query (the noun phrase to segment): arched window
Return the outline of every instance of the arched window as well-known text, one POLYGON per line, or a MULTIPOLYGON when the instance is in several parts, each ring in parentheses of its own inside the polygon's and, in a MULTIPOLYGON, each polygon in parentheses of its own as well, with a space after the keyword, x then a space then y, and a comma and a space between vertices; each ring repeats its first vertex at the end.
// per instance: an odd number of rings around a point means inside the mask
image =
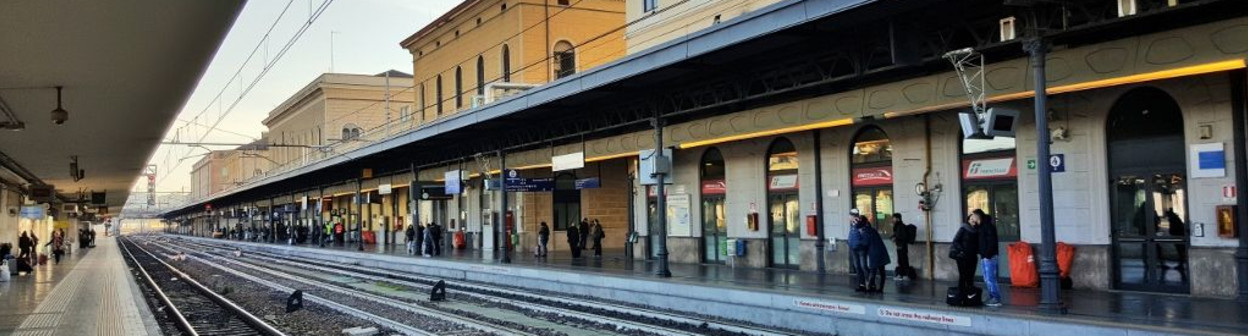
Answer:
MULTIPOLYGON (((963 139, 961 149, 961 185, 964 204, 963 218, 978 209, 993 217, 1000 241, 1005 242, 1020 240, 1019 217, 1019 196, 1017 179, 1018 167, 1015 138, 998 136, 991 139, 963 139)), ((1000 275, 1008 275, 1005 270, 1000 270, 1000 275)))
POLYGON ((462 96, 463 89, 462 88, 462 68, 457 65, 455 75, 455 99, 456 109, 460 109, 463 105, 462 96))
MULTIPOLYGON (((851 151, 851 205, 856 209, 885 237, 891 237, 893 233, 890 219, 894 211, 893 175, 892 156, 893 150, 891 141, 883 130, 875 126, 866 126, 858 131, 858 133, 853 139, 851 151)), ((886 240, 885 244, 892 260, 898 260, 892 240, 886 240)))
POLYGON ((484 59, 482 56, 478 56, 476 69, 477 81, 477 89, 476 91, 477 95, 484 95, 485 76, 484 69, 484 59))
POLYGON ((774 267, 797 268, 800 264, 800 233, 799 170, 798 152, 792 142, 786 138, 781 137, 776 139, 769 148, 767 154, 767 200, 769 243, 770 249, 769 264, 774 267))
POLYGON ((704 151, 699 169, 701 182, 701 204, 703 239, 703 261, 709 263, 722 263, 726 260, 727 254, 725 248, 727 241, 727 224, 725 200, 726 184, 725 164, 721 153, 715 146, 704 151))
POLYGON ((436 103, 436 112, 438 116, 441 116, 443 112, 443 106, 444 102, 443 95, 443 85, 442 76, 438 75, 436 79, 435 89, 436 103))
POLYGON ((501 77, 503 82, 511 82, 511 72, 510 55, 509 48, 506 44, 502 46, 501 63, 501 77))
POLYGON ((576 72, 576 62, 575 51, 572 44, 567 41, 560 41, 555 44, 553 51, 555 53, 552 55, 555 65, 555 78, 561 78, 569 76, 576 72))
POLYGON ((361 130, 358 126, 352 123, 347 123, 349 124, 344 125, 341 132, 342 133, 341 138, 344 141, 354 139, 359 137, 361 130))

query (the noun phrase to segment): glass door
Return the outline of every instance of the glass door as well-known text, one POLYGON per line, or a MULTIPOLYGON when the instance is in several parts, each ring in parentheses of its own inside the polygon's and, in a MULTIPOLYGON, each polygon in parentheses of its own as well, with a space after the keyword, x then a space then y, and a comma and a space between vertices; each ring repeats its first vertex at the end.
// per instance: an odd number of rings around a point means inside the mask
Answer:
POLYGON ((800 244, 800 217, 798 195, 793 193, 769 195, 769 217, 771 258, 770 262, 773 267, 792 268, 799 268, 800 244))
POLYGON ((723 263, 727 257, 727 235, 724 202, 724 197, 704 197, 702 203, 702 217, 704 262, 709 263, 723 263))
POLYGON ((1175 173, 1134 174, 1127 173, 1117 176, 1113 182, 1112 205, 1116 284, 1119 289, 1181 293, 1188 292, 1190 278, 1187 269, 1187 243, 1185 180, 1184 174, 1175 173))

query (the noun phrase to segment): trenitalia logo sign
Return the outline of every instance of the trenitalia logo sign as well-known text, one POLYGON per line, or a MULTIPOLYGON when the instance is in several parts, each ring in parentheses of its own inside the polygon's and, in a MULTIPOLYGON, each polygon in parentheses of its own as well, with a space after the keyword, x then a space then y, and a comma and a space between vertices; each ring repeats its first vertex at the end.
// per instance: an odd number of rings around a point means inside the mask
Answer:
POLYGON ((853 175, 852 186, 878 186, 891 185, 893 182, 893 177, 892 166, 887 167, 882 167, 860 168, 853 169, 853 175))
POLYGON ((1017 176, 1017 169, 1014 158, 993 158, 991 159, 969 159, 963 160, 963 178, 967 180, 993 179, 1004 178, 1013 178, 1017 176))

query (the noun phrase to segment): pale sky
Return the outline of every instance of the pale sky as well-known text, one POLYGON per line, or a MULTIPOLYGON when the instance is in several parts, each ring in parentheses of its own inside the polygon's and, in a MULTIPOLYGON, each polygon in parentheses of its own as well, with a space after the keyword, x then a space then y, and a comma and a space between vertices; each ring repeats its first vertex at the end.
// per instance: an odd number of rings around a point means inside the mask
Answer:
MULTIPOLYGON (((336 0, 327 7, 323 13, 291 48, 221 122, 217 130, 208 134, 203 142, 246 143, 259 137, 266 128, 260 123, 271 110, 322 73, 330 71, 330 38, 333 31, 333 72, 375 74, 391 69, 412 73, 411 56, 398 43, 456 5, 461 0, 336 0)), ((295 0, 276 26, 268 39, 267 47, 261 47, 236 80, 226 83, 238 70, 286 6, 287 1, 269 0, 252 0, 246 5, 187 103, 166 135, 166 139, 180 138, 184 142, 193 142, 199 139, 209 127, 195 125, 178 130, 202 112, 208 111, 194 122, 209 126, 238 99, 243 89, 257 78, 266 63, 270 62, 324 0, 295 0), (222 105, 212 101, 223 88, 222 105)), ((158 191, 191 191, 190 169, 207 151, 203 149, 177 145, 161 145, 148 163, 158 165, 158 191)), ((137 179, 135 189, 146 190, 146 180, 137 179)), ((233 147, 210 147, 215 150, 229 149, 233 147)))

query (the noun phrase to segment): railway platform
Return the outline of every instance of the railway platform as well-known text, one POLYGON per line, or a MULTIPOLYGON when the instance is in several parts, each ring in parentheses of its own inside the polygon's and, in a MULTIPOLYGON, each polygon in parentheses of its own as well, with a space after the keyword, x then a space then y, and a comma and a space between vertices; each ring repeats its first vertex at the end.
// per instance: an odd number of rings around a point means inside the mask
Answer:
POLYGON ((944 290, 952 283, 921 281, 899 284, 890 280, 884 294, 854 293, 848 276, 778 269, 749 269, 718 265, 671 264, 672 278, 655 277, 654 262, 625 260, 619 250, 601 259, 552 254, 544 259, 525 254, 513 255, 511 264, 501 264, 490 253, 457 251, 437 257, 408 256, 402 247, 366 245, 362 252, 355 245, 328 246, 264 244, 177 236, 205 243, 227 243, 240 249, 387 270, 592 297, 664 309, 713 315, 766 325, 842 335, 964 334, 1006 335, 1248 335, 1248 302, 1143 293, 1070 290, 1062 292, 1067 314, 1042 314, 1036 308, 1039 290, 1002 286, 1005 308, 963 308, 944 305, 944 290))
POLYGON ((10 282, 0 282, 0 335, 160 335, 160 329, 128 269, 114 237, 99 235, 94 248, 80 249, 75 248, 57 264, 49 260, 48 264, 36 266, 33 274, 13 276, 10 282))

